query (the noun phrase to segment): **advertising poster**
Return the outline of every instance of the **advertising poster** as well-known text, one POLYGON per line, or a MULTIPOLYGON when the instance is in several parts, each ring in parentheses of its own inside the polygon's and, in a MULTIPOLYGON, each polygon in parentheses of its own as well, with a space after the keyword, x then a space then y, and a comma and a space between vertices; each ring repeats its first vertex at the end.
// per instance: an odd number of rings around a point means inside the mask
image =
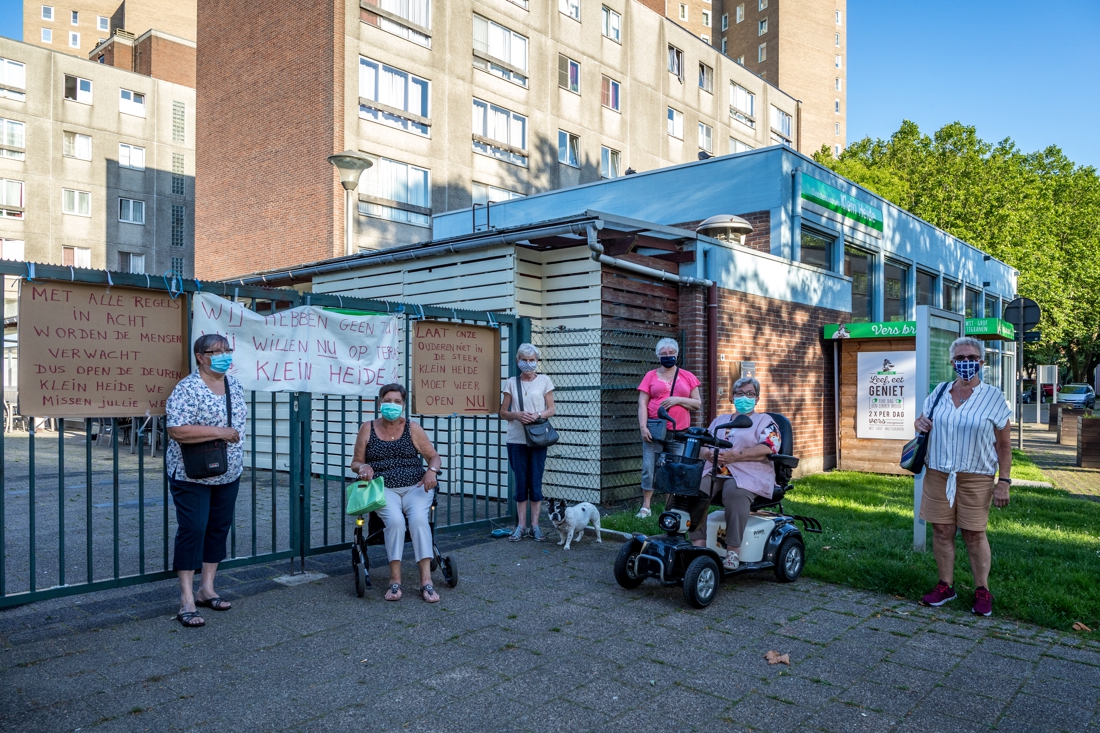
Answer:
POLYGON ((915 434, 913 423, 919 414, 916 402, 916 351, 898 351, 894 352, 859 352, 858 357, 856 428, 858 438, 901 440, 910 440, 915 434))

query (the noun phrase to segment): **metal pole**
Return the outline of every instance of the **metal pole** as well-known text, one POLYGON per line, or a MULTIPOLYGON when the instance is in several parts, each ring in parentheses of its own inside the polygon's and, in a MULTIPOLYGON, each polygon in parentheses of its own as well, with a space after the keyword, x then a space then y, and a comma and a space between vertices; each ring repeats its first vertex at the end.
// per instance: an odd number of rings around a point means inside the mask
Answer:
MULTIPOLYGON (((1023 438, 1022 427, 1023 423, 1022 382, 1023 340, 1023 327, 1024 309, 1022 305, 1018 310, 1019 314, 1016 333, 1017 339, 1017 353, 1016 357, 1017 375, 1017 399, 1018 423, 1017 448, 1023 451, 1023 438)), ((1037 412, 1041 410, 1042 396, 1041 386, 1039 386, 1036 405, 1037 412)))
POLYGON ((354 195, 354 190, 346 190, 345 203, 345 217, 346 221, 345 244, 345 254, 349 256, 354 254, 353 235, 353 226, 354 222, 353 217, 354 195))

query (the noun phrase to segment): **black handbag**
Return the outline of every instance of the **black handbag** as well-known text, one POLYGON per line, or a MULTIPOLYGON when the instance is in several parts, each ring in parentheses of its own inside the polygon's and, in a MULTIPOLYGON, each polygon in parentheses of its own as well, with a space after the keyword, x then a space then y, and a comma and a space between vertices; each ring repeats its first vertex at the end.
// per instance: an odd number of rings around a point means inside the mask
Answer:
MULTIPOLYGON (((919 433, 904 446, 900 463, 901 467, 915 474, 919 474, 925 466, 929 433, 919 433)), ((933 415, 939 402, 950 383, 943 383, 932 405, 931 411, 933 415)))
MULTIPOLYGON (((216 439, 197 443, 180 444, 185 472, 188 479, 202 479, 215 477, 225 474, 228 470, 228 463, 227 454, 228 444, 226 440, 216 439)), ((228 377, 224 377, 228 426, 232 428, 232 407, 231 394, 228 377)))
MULTIPOLYGON (((559 439, 558 433, 546 418, 540 418, 529 424, 523 424, 526 442, 529 447, 546 448, 557 443, 559 439)), ((520 377, 515 378, 517 396, 520 412, 525 411, 523 400, 523 392, 520 377)))
MULTIPOLYGON (((650 433, 652 441, 661 443, 666 442, 668 430, 668 421, 658 418, 651 418, 647 420, 646 426, 650 433)), ((675 385, 679 375, 680 369, 678 366, 670 386, 670 392, 669 397, 674 396, 675 385)))

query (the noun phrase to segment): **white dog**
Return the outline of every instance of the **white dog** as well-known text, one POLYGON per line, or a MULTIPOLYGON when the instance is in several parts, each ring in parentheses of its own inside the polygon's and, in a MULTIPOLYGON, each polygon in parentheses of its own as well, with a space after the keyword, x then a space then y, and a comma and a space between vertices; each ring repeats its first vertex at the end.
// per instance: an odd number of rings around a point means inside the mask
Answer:
POLYGON ((602 543, 599 509, 589 502, 583 502, 571 507, 567 505, 565 499, 556 499, 550 498, 548 507, 549 517, 560 535, 559 547, 564 544, 564 550, 569 550, 575 534, 578 542, 583 538, 585 528, 591 524, 595 529, 597 543, 602 543))

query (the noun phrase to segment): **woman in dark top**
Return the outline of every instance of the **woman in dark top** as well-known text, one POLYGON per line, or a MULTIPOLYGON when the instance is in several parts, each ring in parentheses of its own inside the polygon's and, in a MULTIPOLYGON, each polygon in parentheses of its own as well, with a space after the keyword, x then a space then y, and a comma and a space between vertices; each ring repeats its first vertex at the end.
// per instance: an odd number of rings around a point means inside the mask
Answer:
POLYGON ((384 598, 389 601, 396 601, 402 598, 400 561, 403 553, 406 521, 420 571, 422 600, 431 603, 439 602, 439 598, 431 581, 432 538, 429 523, 429 513, 441 463, 441 459, 421 426, 403 416, 407 392, 400 384, 388 384, 381 388, 378 396, 381 418, 363 424, 359 430, 350 467, 361 479, 368 480, 380 475, 384 481, 386 506, 377 512, 385 524, 384 535, 390 569, 390 584, 384 598), (427 471, 422 459, 428 459, 427 471))

